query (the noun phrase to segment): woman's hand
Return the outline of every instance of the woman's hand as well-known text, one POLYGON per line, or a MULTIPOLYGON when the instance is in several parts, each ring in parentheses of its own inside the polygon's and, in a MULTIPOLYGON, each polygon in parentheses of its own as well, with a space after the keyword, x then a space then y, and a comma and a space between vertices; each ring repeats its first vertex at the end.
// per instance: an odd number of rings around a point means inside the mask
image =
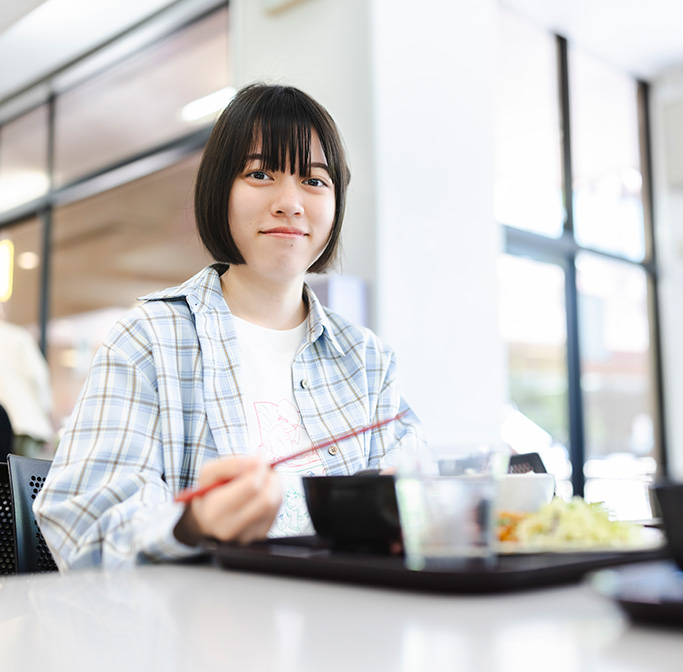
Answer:
POLYGON ((223 541, 236 541, 244 543, 265 537, 274 520, 282 500, 282 488, 278 474, 262 459, 255 456, 237 456, 208 462, 200 471, 197 487, 202 488, 224 480, 230 481, 191 501, 173 531, 178 540, 188 545, 195 545, 208 536, 223 541))

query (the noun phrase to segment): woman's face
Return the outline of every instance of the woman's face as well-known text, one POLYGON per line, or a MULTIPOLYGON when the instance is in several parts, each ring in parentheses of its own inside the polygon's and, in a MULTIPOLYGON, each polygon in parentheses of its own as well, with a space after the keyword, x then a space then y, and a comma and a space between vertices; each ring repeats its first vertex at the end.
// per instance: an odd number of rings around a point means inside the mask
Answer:
POLYGON ((263 169, 259 152, 249 156, 245 167, 235 180, 231 188, 228 214, 231 234, 245 261, 247 270, 270 280, 285 281, 302 276, 323 251, 329 239, 335 216, 335 189, 327 170, 327 164, 317 132, 311 130, 311 167, 307 176, 263 169))

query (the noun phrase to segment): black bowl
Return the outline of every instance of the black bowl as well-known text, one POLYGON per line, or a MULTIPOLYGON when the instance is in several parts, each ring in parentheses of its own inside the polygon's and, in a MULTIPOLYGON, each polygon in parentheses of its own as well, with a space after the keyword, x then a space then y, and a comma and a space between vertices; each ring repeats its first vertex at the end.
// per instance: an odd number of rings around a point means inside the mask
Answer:
POLYGON ((664 482, 654 485, 654 490, 661 514, 664 529, 672 556, 679 566, 683 569, 683 482, 664 482))
POLYGON ((401 545, 401 532, 393 476, 377 474, 365 475, 303 477, 303 484, 308 510, 314 527, 318 535, 336 548, 381 553, 391 552, 401 545))

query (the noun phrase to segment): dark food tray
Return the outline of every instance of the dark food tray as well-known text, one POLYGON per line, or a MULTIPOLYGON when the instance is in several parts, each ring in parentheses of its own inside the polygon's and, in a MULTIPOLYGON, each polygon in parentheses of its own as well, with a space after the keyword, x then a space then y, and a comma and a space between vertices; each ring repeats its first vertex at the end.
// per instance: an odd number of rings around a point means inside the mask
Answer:
POLYGON ((599 593, 616 601, 633 620, 637 622, 660 624, 683 627, 683 571, 672 561, 659 561, 636 564, 632 566, 598 571, 591 578, 591 585, 599 593))
POLYGON ((272 539, 243 546, 229 543, 218 543, 208 548, 216 564, 224 568, 254 572, 432 592, 465 594, 494 593, 536 588, 576 582, 593 570, 630 563, 647 561, 669 557, 665 549, 630 552, 541 553, 499 556, 495 566, 489 567, 475 566, 454 571, 410 570, 404 566, 403 557, 336 550, 316 536, 272 539))

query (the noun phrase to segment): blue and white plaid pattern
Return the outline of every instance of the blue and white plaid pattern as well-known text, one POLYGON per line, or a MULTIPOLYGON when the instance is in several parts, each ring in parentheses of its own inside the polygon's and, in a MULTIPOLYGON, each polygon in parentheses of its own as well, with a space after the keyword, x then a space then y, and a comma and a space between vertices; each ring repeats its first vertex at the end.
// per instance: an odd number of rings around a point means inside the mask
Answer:
MULTIPOLYGON (((100 565, 111 567, 186 557, 198 551, 177 541, 172 532, 184 508, 173 501, 175 493, 195 483, 202 464, 218 457, 247 452, 247 424, 240 391, 240 368, 234 322, 221 292, 220 277, 226 266, 214 263, 178 287, 152 294, 115 325, 97 354, 53 462, 48 478, 33 508, 48 545, 61 569, 100 565)), ((309 288, 305 289, 309 307, 307 335, 291 367, 294 395, 304 425, 314 444, 406 411, 399 421, 340 443, 335 456, 324 450, 320 456, 327 474, 352 474, 361 469, 388 467, 400 447, 411 450, 424 445, 420 423, 399 395, 394 356, 371 331, 352 325, 322 306, 309 288)))

